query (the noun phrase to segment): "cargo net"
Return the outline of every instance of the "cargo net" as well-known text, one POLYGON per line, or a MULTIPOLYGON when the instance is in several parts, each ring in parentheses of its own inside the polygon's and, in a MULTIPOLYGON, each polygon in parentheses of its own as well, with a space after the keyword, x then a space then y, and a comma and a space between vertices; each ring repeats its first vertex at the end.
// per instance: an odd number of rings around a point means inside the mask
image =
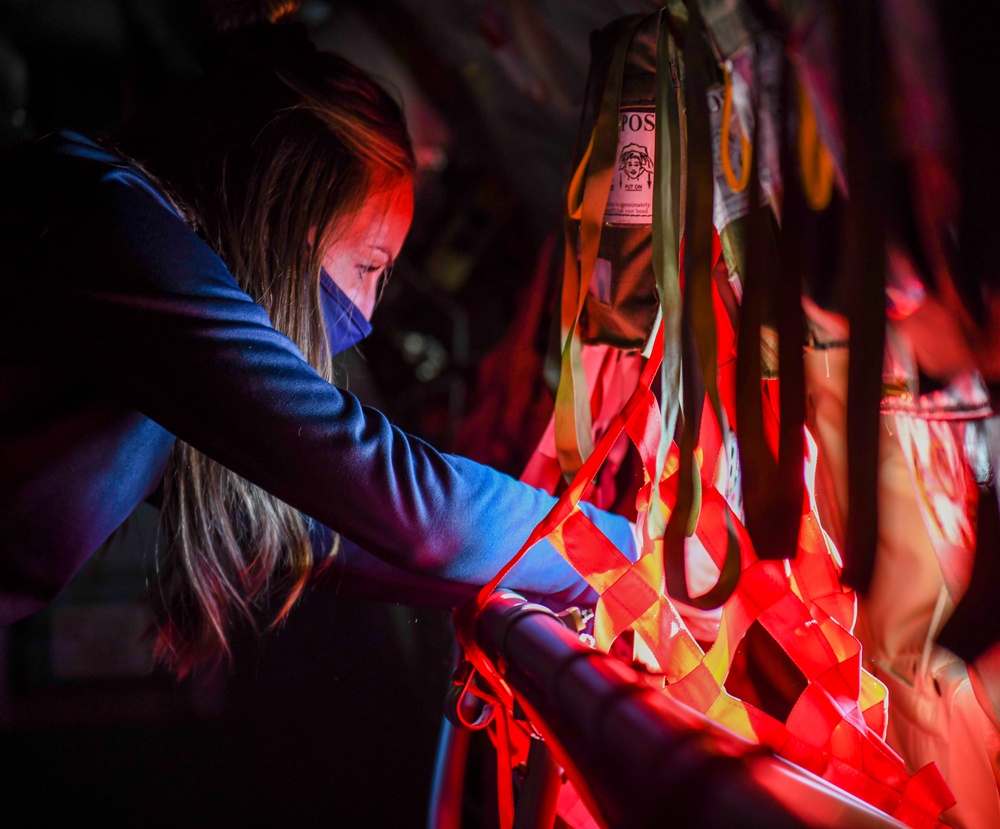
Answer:
MULTIPOLYGON (((909 775, 902 760, 885 742, 887 689, 862 667, 861 645, 852 633, 856 609, 855 593, 841 584, 841 559, 818 519, 814 492, 817 446, 805 431, 805 491, 796 556, 788 560, 760 560, 737 512, 727 500, 720 465, 734 464, 723 429, 707 411, 702 421, 697 452, 702 497, 693 536, 720 573, 738 543, 739 578, 732 593, 722 605, 715 642, 700 641, 664 588, 663 541, 646 537, 640 557, 634 563, 624 556, 578 507, 623 431, 641 457, 645 482, 637 498, 640 529, 657 508, 668 518, 676 497, 679 465, 677 445, 671 445, 653 501, 662 413, 651 386, 662 357, 658 345, 641 369, 638 385, 548 516, 470 607, 459 613, 459 635, 468 659, 482 677, 499 712, 490 727, 500 758, 500 774, 526 760, 531 732, 546 734, 545 723, 529 723, 498 669, 474 642, 475 611, 536 542, 546 537, 597 593, 593 634, 596 647, 643 664, 662 693, 913 827, 940 827, 939 814, 955 802, 937 767, 933 763, 909 775), (751 628, 762 629, 801 675, 804 687, 781 718, 738 689, 747 689, 746 663, 737 656, 751 628)), ((559 817, 571 828, 599 825, 572 788, 586 785, 571 777, 559 800, 559 817)), ((761 383, 766 438, 776 455, 778 434, 776 407, 777 380, 761 383)), ((513 810, 510 796, 500 798, 501 826, 510 826, 513 810)))

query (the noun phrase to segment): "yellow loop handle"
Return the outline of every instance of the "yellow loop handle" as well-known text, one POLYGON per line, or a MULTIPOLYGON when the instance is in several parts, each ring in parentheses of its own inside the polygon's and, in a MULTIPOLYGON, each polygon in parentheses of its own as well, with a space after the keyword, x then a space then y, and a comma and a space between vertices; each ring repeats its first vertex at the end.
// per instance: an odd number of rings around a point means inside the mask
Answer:
POLYGON ((753 149, 750 140, 740 129, 741 149, 741 164, 740 179, 737 178, 733 169, 729 149, 729 139, 732 110, 732 87, 730 73, 728 67, 723 66, 724 76, 724 98, 722 115, 720 156, 722 169, 729 186, 734 193, 739 193, 745 190, 749 181, 753 149))
POLYGON ((820 139, 814 110, 807 89, 800 79, 797 84, 798 88, 798 105, 799 119, 798 140, 800 172, 805 197, 811 209, 818 212, 826 209, 831 200, 834 180, 834 167, 832 155, 820 139))

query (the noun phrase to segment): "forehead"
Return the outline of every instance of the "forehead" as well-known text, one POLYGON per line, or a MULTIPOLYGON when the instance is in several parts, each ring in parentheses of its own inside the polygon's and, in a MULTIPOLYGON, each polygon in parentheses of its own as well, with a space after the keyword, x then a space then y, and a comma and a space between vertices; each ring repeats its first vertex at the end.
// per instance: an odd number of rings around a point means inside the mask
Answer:
POLYGON ((402 245, 412 220, 413 208, 413 188, 411 182, 405 181, 391 187, 378 190, 368 196, 355 217, 336 229, 337 243, 366 247, 383 247, 394 255, 402 245))

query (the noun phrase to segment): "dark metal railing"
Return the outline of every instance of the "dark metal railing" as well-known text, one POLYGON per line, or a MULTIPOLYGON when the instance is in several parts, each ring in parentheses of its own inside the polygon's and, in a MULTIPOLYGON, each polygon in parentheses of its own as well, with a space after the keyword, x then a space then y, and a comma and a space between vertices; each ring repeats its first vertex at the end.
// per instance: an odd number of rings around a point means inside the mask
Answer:
MULTIPOLYGON (((504 680, 541 719, 580 773, 609 828, 657 827, 777 829, 807 827, 826 829, 899 829, 903 824, 825 781, 752 744, 650 686, 639 671, 587 645, 551 611, 510 592, 498 591, 488 600, 479 617, 476 635, 481 648, 503 667, 504 680)), ((534 751, 519 790, 515 827, 550 827, 561 771, 543 745, 534 751)))

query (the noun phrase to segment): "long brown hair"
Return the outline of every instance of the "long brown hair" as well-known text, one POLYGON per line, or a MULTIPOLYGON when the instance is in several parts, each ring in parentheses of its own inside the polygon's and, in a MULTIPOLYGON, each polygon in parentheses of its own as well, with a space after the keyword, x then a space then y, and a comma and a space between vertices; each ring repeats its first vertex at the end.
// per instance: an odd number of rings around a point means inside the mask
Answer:
MULTIPOLYGON (((339 56, 314 52, 299 27, 258 25, 227 33, 217 51, 223 56, 206 77, 109 137, 113 143, 155 177, 195 229, 222 258, 242 288, 266 309, 275 327, 291 338, 320 375, 331 380, 331 362, 320 298, 320 269, 325 247, 356 216, 366 199, 413 176, 414 160, 399 105, 370 77, 339 56), (308 245, 312 234, 323 243, 308 245)), ((156 656, 180 673, 228 652, 227 633, 238 616, 255 623, 268 612, 271 626, 282 619, 300 594, 315 564, 306 520, 295 509, 178 440, 164 480, 162 519, 168 544, 154 597, 159 610, 156 656)))

